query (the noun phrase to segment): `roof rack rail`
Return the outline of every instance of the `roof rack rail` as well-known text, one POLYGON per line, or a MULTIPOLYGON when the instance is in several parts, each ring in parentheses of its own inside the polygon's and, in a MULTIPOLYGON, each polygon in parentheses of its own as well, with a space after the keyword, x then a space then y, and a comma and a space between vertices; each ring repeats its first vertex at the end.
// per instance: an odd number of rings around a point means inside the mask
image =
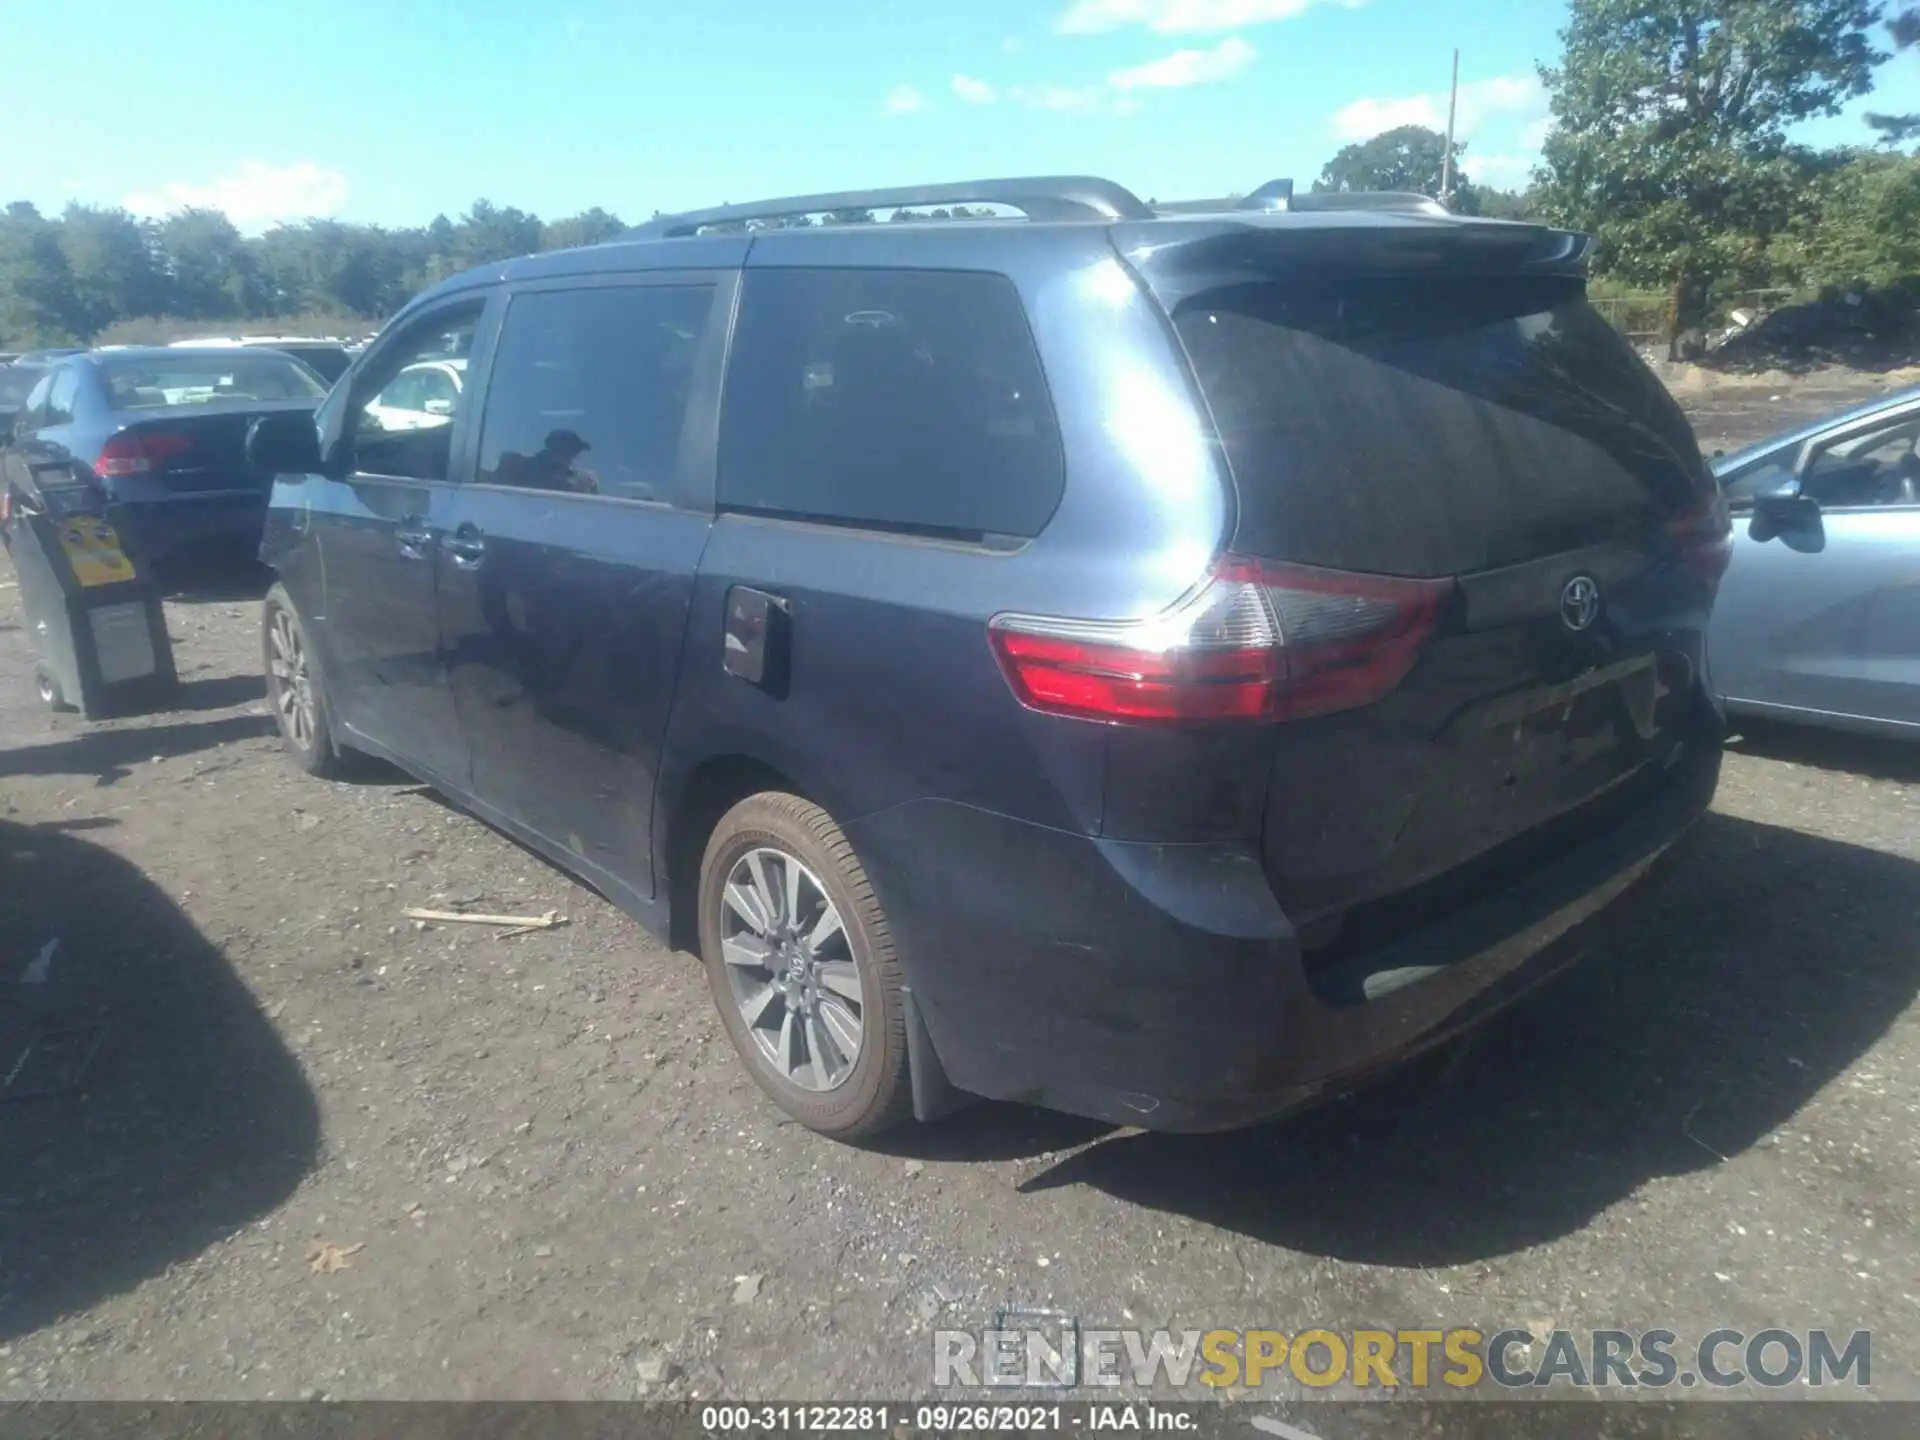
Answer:
POLYGON ((693 236, 705 227, 840 210, 981 203, 1001 204, 1024 212, 1030 220, 1127 220, 1151 218, 1153 212, 1130 191, 1111 181, 1087 175, 993 179, 787 197, 661 216, 624 232, 620 239, 633 240, 693 236))

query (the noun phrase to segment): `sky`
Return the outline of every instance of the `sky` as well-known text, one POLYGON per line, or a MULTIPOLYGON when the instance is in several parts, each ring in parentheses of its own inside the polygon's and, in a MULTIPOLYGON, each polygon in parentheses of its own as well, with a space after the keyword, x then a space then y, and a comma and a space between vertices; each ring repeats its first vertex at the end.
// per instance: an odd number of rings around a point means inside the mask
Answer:
MULTIPOLYGON (((249 233, 309 214, 399 226, 461 213, 479 196, 555 218, 598 205, 627 217, 770 196, 997 175, 1100 174, 1161 201, 1243 192, 1280 175, 1308 184, 1339 145, 1409 121, 1443 127, 1451 51, 1461 49, 1460 129, 1470 179, 1509 188, 1523 184, 1545 130, 1546 104, 1534 67, 1557 58, 1560 0, 805 0, 268 0, 88 0, 83 16, 43 0, 0 1, 0 201, 24 198, 53 213, 75 199, 159 216, 190 205, 218 205, 249 233)), ((1874 98, 1803 132, 1814 143, 1866 143, 1862 109, 1920 110, 1920 52, 1883 66, 1874 98)))

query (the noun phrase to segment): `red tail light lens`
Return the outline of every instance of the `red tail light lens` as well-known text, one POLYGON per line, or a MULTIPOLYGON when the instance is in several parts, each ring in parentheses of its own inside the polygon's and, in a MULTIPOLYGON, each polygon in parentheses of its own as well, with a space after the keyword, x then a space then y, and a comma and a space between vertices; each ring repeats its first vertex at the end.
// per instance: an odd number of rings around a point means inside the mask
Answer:
POLYGON ((109 438, 94 463, 94 472, 102 478, 146 474, 161 468, 168 459, 191 450, 194 444, 189 436, 176 432, 121 431, 109 438))
POLYGON ((1669 522, 1668 530, 1686 563, 1709 582, 1717 583, 1727 570, 1732 560, 1731 515, 1723 494, 1716 485, 1712 491, 1701 495, 1695 502, 1669 522))
POLYGON ((1187 600, 1160 616, 1133 622, 1090 622, 1006 614, 991 621, 989 635, 1008 681, 1023 704, 1043 712, 1118 723, 1186 723, 1290 720, 1352 708, 1380 699, 1405 678, 1453 582, 1374 576, 1228 556, 1187 600))

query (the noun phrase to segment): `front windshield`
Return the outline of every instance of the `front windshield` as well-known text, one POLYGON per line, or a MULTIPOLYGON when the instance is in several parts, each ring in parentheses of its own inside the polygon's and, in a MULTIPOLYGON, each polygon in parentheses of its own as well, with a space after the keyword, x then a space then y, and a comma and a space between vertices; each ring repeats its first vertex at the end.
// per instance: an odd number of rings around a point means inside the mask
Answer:
POLYGON ((267 354, 239 354, 214 356, 166 356, 108 361, 100 369, 114 409, 133 410, 251 400, 320 400, 326 388, 309 369, 289 357, 267 354))

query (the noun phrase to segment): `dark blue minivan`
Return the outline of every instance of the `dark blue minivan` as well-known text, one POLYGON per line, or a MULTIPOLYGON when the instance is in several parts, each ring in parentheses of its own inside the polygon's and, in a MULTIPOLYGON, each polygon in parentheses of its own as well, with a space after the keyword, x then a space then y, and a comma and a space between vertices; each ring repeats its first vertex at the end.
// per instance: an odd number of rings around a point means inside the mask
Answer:
POLYGON ((803 1124, 847 1138, 987 1095, 1149 1128, 1216 1129, 1276 1114, 1462 1030, 1582 952, 1594 918, 1708 806, 1718 774, 1720 726, 1702 641, 1728 542, 1726 518, 1684 418, 1645 366, 1584 301, 1585 238, 1536 226, 1459 218, 1416 196, 1289 197, 1288 188, 1162 214, 1113 183, 1068 176, 797 198, 661 219, 610 243, 498 264, 442 283, 396 316, 309 421, 268 416, 249 438, 253 463, 277 474, 262 554, 280 576, 264 607, 269 690, 289 749, 311 773, 336 774, 360 751, 389 759, 600 889, 663 938, 702 955, 725 1027, 762 1088, 803 1124), (846 209, 900 212, 893 223, 808 223, 846 209), (996 218, 938 219, 953 204, 992 206, 996 218))

